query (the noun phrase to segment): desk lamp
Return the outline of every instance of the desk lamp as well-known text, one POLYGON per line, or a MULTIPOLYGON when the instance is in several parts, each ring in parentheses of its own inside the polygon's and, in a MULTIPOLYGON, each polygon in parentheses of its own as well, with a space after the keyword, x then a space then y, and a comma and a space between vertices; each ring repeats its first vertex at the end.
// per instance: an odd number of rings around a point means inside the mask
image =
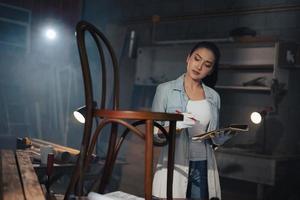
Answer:
MULTIPOLYGON (((85 118, 87 110, 86 105, 82 106, 77 109, 73 112, 73 117, 74 115, 75 119, 81 123, 85 123, 85 118)), ((97 106, 97 102, 94 101, 93 104, 93 108, 96 108, 97 106)))
POLYGON ((272 107, 266 107, 266 108, 258 112, 256 111, 251 113, 250 117, 251 121, 255 124, 260 124, 263 120, 263 139, 262 143, 263 145, 262 149, 262 153, 265 153, 266 149, 266 132, 267 132, 266 128, 266 124, 265 119, 268 113, 269 113, 274 110, 273 109, 272 107))

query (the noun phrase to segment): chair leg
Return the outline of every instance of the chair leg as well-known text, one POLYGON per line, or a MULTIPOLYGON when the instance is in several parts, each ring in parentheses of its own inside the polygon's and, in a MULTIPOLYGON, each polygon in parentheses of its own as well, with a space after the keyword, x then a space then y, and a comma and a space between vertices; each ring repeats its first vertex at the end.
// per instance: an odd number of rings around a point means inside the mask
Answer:
POLYGON ((115 150, 116 143, 117 139, 117 135, 118 125, 114 123, 112 123, 110 139, 109 144, 108 151, 105 163, 103 170, 103 173, 99 187, 98 192, 102 194, 105 192, 105 189, 109 181, 113 168, 114 164, 115 150))
MULTIPOLYGON (((172 199, 173 188, 172 186, 173 180, 174 162, 175 144, 176 134, 171 134, 169 138, 168 137, 169 142, 168 157, 168 163, 167 180, 167 200, 172 199)), ((176 131, 176 121, 170 121, 170 127, 169 132, 171 133, 175 133, 176 131)))
POLYGON ((145 141, 145 181, 144 185, 145 189, 145 199, 147 200, 151 200, 152 198, 152 180, 153 174, 152 170, 153 164, 153 120, 147 120, 146 122, 145 141))

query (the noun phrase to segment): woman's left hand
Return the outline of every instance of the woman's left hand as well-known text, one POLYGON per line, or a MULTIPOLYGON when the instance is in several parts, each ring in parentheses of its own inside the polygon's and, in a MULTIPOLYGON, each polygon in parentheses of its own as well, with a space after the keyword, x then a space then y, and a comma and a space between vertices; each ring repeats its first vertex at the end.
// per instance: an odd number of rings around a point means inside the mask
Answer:
POLYGON ((227 130, 229 131, 224 131, 224 135, 229 136, 234 136, 237 132, 233 130, 227 130))

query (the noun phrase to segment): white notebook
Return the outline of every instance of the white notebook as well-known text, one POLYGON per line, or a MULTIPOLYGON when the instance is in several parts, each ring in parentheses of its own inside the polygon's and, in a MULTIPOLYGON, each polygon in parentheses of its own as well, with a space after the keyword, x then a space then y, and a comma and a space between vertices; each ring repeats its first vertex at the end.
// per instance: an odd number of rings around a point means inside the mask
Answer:
POLYGON ((145 199, 134 195, 133 195, 120 191, 115 191, 117 192, 113 192, 105 194, 101 194, 93 192, 90 192, 88 195, 88 199, 91 200, 143 200, 145 199))

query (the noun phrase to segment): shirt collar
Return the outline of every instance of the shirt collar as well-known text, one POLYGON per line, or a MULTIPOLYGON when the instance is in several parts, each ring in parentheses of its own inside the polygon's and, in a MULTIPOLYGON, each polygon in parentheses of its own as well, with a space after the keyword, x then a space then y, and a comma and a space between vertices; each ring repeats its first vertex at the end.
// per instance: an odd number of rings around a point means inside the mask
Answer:
MULTIPOLYGON (((175 80, 174 88, 172 89, 177 90, 183 92, 185 92, 184 87, 184 78, 185 74, 183 74, 175 80)), ((206 86, 202 81, 202 86, 204 90, 205 96, 208 101, 211 101, 213 98, 208 86, 206 86)))
POLYGON ((183 74, 175 80, 174 88, 172 89, 182 91, 184 92, 184 83, 183 85, 184 81, 184 78, 185 74, 183 74))

